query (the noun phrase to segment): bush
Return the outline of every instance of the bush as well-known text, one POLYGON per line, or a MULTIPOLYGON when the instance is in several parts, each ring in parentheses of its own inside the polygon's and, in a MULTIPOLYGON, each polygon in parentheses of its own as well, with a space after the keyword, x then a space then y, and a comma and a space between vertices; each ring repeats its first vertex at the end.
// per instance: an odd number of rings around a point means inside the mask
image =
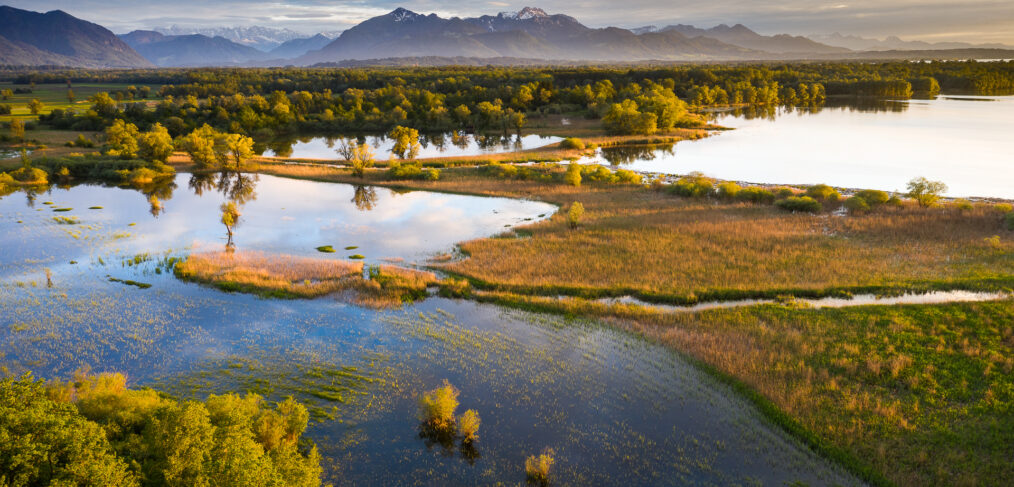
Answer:
POLYGON ((586 146, 583 140, 579 138, 573 137, 569 137, 560 142, 560 147, 566 149, 585 150, 586 146))
POLYGON ((852 196, 845 201, 845 206, 849 212, 857 214, 864 213, 870 210, 870 206, 866 199, 860 196, 852 196))
POLYGON ((581 176, 582 172, 581 165, 576 163, 570 163, 567 168, 564 178, 565 183, 572 186, 580 187, 582 178, 581 176))
POLYGON ((568 222, 571 228, 576 228, 579 224, 582 217, 584 213, 584 209, 583 205, 579 202, 573 202, 568 212, 568 222))
POLYGON ((797 194, 796 190, 792 188, 783 186, 783 187, 776 188, 773 192, 773 195, 778 199, 782 199, 794 196, 798 195, 797 194))
POLYGON ((600 165, 587 165, 582 167, 582 175, 593 181, 607 182, 611 182, 615 179, 612 171, 605 167, 600 165))
POLYGON ((821 203, 813 198, 808 196, 794 196, 779 200, 774 204, 779 208, 787 211, 796 212, 805 212, 816 213, 821 211, 822 207, 821 203))
POLYGON ((917 201, 921 207, 931 207, 936 205, 943 193, 947 191, 947 187, 944 183, 936 181, 930 181, 925 178, 922 177, 911 180, 907 185, 909 197, 917 201))
POLYGON ((1004 220, 1004 225, 1007 230, 1014 231, 1014 212, 1010 212, 1005 215, 1004 220))
POLYGON ((714 187, 714 182, 712 179, 705 177, 699 172, 693 172, 681 178, 671 186, 671 191, 678 195, 686 197, 703 197, 711 194, 714 187))
POLYGON ((824 184, 819 184, 817 185, 811 186, 806 190, 805 195, 813 199, 833 202, 840 200, 840 194, 833 188, 824 184))
POLYGON ((425 393, 420 400, 420 418, 426 426, 430 427, 437 430, 446 430, 454 427, 455 423, 455 419, 454 414, 459 404, 458 397, 460 392, 445 379, 442 386, 438 388, 425 393))
POLYGON ((622 183, 641 184, 643 181, 643 176, 640 174, 630 170, 622 169, 618 169, 614 174, 616 182, 622 183))
POLYGON ((999 203, 994 206, 994 210, 998 212, 1006 214, 1014 211, 1014 206, 1008 203, 999 203))
POLYGON ((48 176, 45 170, 29 166, 25 166, 10 173, 11 178, 18 183, 25 185, 41 185, 48 184, 48 176))
POLYGON ((420 177, 422 172, 422 167, 420 163, 405 163, 394 161, 392 161, 387 172, 388 179, 415 179, 420 177))
POLYGON ((439 169, 431 168, 423 170, 423 174, 422 178, 430 181, 437 181, 440 177, 440 173, 439 169))
POLYGON ((736 197, 738 200, 756 203, 770 203, 776 200, 776 196, 771 191, 761 187, 752 186, 750 187, 744 188, 737 192, 736 197))
POLYGON ((739 185, 733 182, 721 182, 717 187, 717 195, 721 198, 729 200, 734 199, 736 196, 742 189, 739 185))
POLYGON ((890 198, 886 192, 878 190, 863 190, 856 193, 856 196, 863 198, 870 207, 873 208, 887 203, 890 198))
POLYGON ((469 409, 458 418, 458 429, 464 443, 473 443, 477 437, 477 432, 481 423, 478 413, 474 410, 469 409))
POLYGON ((543 453, 537 456, 533 455, 528 457, 525 462, 525 469, 528 480, 548 485, 550 469, 555 462, 553 456, 556 453, 551 449, 547 448, 543 453))
POLYGON ((969 211, 975 208, 972 203, 966 199, 957 199, 952 205, 957 209, 963 211, 969 211))

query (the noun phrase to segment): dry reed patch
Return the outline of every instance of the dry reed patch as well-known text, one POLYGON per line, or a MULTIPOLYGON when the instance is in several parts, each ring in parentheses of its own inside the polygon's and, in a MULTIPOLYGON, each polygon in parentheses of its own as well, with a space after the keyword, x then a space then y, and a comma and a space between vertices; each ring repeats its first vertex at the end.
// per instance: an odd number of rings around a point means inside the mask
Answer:
POLYGON ((192 255, 176 265, 176 275, 182 279, 212 285, 226 291, 251 293, 267 297, 290 298, 310 298, 340 293, 356 304, 380 308, 393 306, 425 296, 427 287, 438 283, 435 274, 385 265, 369 267, 364 275, 364 263, 340 260, 302 257, 280 254, 266 254, 258 252, 215 252, 192 255))

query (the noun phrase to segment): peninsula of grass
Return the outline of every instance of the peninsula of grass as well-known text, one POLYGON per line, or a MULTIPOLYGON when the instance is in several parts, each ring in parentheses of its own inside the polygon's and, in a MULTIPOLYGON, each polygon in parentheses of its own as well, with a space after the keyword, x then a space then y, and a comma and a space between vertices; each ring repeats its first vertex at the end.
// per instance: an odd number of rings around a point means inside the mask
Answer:
POLYGON ((426 287, 438 284, 436 276, 431 273, 389 266, 372 266, 364 277, 364 263, 330 259, 319 259, 280 254, 267 254, 256 252, 195 253, 175 265, 175 275, 182 280, 210 285, 227 292, 242 292, 268 298, 303 299, 332 295, 343 295, 354 303, 372 307, 391 307, 426 297, 426 287))

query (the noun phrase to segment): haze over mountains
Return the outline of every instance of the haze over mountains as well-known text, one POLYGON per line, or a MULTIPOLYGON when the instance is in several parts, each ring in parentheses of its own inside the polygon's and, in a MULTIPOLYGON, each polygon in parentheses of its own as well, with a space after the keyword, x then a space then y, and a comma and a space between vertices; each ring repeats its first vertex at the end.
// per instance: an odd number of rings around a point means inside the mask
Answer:
POLYGON ((0 6, 0 65, 15 66, 133 67, 333 65, 392 59, 425 60, 425 64, 456 63, 464 60, 473 65, 484 60, 507 62, 587 61, 592 62, 764 60, 795 59, 843 59, 925 57, 1014 57, 1005 51, 982 53, 965 51, 972 47, 1007 48, 999 45, 976 46, 963 43, 932 44, 889 38, 881 41, 837 34, 805 37, 785 34, 765 36, 741 24, 701 28, 684 24, 625 29, 614 27, 592 28, 565 14, 551 14, 530 6, 519 11, 465 18, 421 14, 403 8, 369 19, 336 36, 321 34, 308 36, 286 29, 263 27, 188 28, 181 26, 135 31, 117 36, 103 27, 58 11, 40 13, 0 6), (949 54, 939 49, 964 49, 949 54))

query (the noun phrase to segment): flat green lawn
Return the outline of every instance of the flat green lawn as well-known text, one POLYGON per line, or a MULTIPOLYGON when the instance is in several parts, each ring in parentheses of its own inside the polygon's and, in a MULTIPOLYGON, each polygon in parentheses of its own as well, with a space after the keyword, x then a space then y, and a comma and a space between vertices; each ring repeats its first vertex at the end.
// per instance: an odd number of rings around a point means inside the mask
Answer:
MULTIPOLYGON (((8 122, 14 118, 18 118, 28 121, 37 119, 37 116, 31 114, 28 108, 28 103, 35 97, 45 104, 40 114, 47 114, 56 108, 66 109, 71 108, 82 111, 87 110, 90 105, 87 100, 95 94, 103 91, 111 94, 116 91, 124 90, 131 85, 125 84, 111 83, 103 84, 93 83, 71 84, 75 97, 75 103, 70 103, 67 97, 67 86, 64 82, 53 84, 37 84, 33 89, 32 93, 16 94, 8 100, 0 100, 0 104, 7 104, 12 105, 12 115, 0 115, 0 122, 8 122)), ((155 95, 162 85, 152 85, 134 84, 138 89, 142 86, 149 86, 151 93, 146 101, 156 101, 160 99, 155 95)), ((0 90, 24 88, 30 88, 30 85, 15 84, 8 82, 0 82, 0 90)))

